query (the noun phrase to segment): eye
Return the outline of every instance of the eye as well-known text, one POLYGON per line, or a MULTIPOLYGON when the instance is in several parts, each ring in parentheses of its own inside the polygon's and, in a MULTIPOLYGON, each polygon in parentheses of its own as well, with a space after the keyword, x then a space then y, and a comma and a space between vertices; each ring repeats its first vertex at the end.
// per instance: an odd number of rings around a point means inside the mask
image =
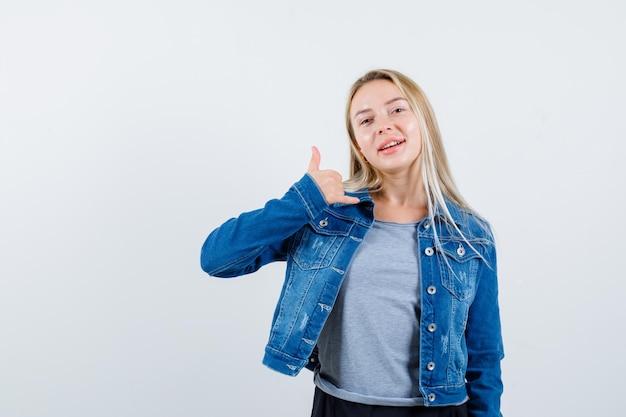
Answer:
POLYGON ((362 119, 359 123, 360 125, 364 125, 369 123, 372 120, 369 118, 366 118, 362 119))
POLYGON ((394 109, 393 108, 392 113, 400 113, 406 111, 406 109, 401 107, 399 107, 394 109))

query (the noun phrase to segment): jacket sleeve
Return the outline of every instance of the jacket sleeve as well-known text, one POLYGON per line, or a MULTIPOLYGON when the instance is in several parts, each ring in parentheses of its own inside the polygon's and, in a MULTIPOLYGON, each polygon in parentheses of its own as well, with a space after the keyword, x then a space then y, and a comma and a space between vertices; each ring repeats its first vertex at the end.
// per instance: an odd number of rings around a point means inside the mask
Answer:
POLYGON ((468 355, 468 363, 466 375, 468 394, 469 398, 468 407, 470 417, 501 417, 500 406, 500 401, 503 390, 501 375, 501 361, 504 356, 498 300, 498 291, 495 247, 492 242, 485 254, 485 260, 479 270, 479 279, 475 298, 470 308, 466 332, 466 339, 468 355))
POLYGON ((263 208, 241 214, 239 217, 230 219, 209 234, 201 249, 201 268, 210 275, 218 277, 233 277, 251 273, 270 262, 285 260, 289 238, 312 219, 328 205, 323 195, 311 177, 307 173, 303 178, 294 184, 282 198, 268 201, 263 208))

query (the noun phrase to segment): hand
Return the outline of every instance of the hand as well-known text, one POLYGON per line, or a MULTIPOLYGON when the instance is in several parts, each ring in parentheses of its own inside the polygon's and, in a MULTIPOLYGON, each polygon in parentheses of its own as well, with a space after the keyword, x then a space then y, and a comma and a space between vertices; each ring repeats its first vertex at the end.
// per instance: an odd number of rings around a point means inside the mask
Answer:
POLYGON ((345 195, 342 179, 341 175, 337 172, 332 170, 320 170, 321 155, 317 147, 313 146, 312 149, 312 157, 307 172, 313 179, 323 194, 328 204, 340 203, 347 204, 356 204, 360 202, 359 198, 345 195))

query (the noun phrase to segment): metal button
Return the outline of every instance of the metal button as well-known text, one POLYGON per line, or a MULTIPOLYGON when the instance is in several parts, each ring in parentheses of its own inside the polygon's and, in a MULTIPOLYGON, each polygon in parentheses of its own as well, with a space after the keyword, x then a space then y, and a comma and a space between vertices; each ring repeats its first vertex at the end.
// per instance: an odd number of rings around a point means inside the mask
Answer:
POLYGON ((427 330, 432 333, 433 332, 437 329, 437 325, 435 323, 431 323, 427 326, 427 330))
POLYGON ((434 249, 431 247, 429 247, 425 249, 425 254, 428 256, 432 256, 434 253, 434 249))
POLYGON ((459 247, 457 249, 457 254, 462 257, 463 256, 464 256, 466 252, 465 248, 461 245, 459 245, 459 247))
POLYGON ((433 371, 435 368, 435 363, 433 362, 429 362, 426 367, 428 371, 433 371))
POLYGON ((434 295, 437 291, 437 290, 435 286, 431 286, 427 287, 427 293, 430 295, 434 295))
POLYGON ((431 221, 428 220, 424 221, 423 226, 424 229, 428 229, 430 226, 430 222, 431 221))
POLYGON ((427 398, 428 398, 429 403, 430 402, 434 402, 436 398, 436 395, 434 393, 430 393, 427 398))
POLYGON ((319 226, 322 227, 322 228, 327 226, 328 224, 328 219, 326 218, 324 219, 319 221, 319 226))

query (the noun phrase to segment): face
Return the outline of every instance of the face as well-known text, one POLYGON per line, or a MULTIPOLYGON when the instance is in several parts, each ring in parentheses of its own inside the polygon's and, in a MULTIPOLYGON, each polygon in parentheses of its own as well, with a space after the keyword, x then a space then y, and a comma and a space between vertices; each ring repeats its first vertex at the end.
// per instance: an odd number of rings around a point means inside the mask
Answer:
POLYGON ((370 164, 386 175, 398 175, 407 174, 414 170, 419 173, 421 158, 422 139, 419 123, 408 102, 395 84, 387 80, 373 80, 363 85, 354 95, 350 108, 350 116, 357 144, 362 154, 370 164))

